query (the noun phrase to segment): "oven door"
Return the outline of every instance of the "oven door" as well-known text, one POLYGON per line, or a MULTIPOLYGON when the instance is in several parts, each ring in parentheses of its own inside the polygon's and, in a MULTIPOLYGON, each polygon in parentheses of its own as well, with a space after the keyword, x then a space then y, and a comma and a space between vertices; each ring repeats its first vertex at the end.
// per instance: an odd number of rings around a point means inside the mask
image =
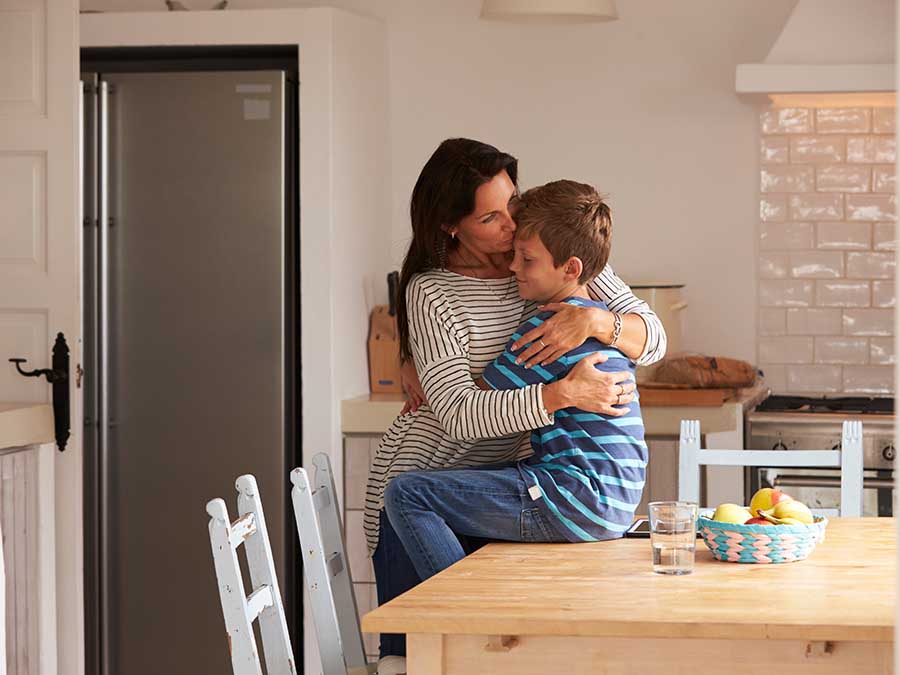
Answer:
MULTIPOLYGON (((765 467, 747 467, 746 472, 748 494, 752 495, 757 490, 764 487, 779 488, 812 509, 833 510, 837 516, 840 500, 840 471, 836 469, 808 469, 792 467, 783 468, 765 467)), ((891 516, 894 496, 893 471, 883 470, 864 470, 863 516, 891 516)))

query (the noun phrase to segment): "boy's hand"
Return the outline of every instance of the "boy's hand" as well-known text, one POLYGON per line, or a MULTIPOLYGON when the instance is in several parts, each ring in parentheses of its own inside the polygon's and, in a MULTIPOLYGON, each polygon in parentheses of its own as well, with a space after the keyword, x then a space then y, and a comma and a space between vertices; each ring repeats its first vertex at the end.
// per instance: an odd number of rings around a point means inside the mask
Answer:
POLYGON ((550 303, 540 307, 541 310, 555 313, 540 325, 527 332, 512 345, 512 351, 517 351, 526 345, 530 345, 521 353, 517 355, 516 363, 525 363, 525 368, 539 364, 543 366, 554 361, 585 342, 590 337, 598 334, 598 322, 601 318, 601 309, 594 307, 586 307, 562 303, 550 303))

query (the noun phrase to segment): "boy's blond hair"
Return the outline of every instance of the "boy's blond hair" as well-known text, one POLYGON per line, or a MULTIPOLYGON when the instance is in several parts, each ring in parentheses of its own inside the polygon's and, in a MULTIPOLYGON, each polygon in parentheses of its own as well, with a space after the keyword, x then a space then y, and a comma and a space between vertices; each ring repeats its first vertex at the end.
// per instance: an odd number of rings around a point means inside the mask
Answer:
POLYGON ((601 272, 606 265, 610 254, 612 222, 609 208, 600 195, 592 186, 569 180, 559 180, 528 190, 519 196, 515 204, 514 218, 517 224, 516 236, 529 237, 537 234, 553 257, 554 265, 558 267, 574 256, 580 258, 584 267, 578 283, 584 284, 601 272))

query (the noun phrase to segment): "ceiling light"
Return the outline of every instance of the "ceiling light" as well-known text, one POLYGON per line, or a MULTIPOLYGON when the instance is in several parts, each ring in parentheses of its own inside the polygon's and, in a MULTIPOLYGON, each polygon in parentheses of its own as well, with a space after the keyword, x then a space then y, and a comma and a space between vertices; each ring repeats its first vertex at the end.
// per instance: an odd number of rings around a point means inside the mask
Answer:
POLYGON ((614 20, 618 18, 615 0, 483 0, 481 18, 490 20, 531 23, 549 23, 604 22, 614 20))

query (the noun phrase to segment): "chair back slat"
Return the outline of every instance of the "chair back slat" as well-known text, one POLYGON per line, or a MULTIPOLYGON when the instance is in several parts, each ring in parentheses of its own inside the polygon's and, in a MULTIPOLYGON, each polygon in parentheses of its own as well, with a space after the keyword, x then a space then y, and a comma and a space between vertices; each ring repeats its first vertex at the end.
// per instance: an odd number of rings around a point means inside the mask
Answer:
POLYGON ((679 443, 679 499, 699 503, 700 493, 700 467, 710 465, 760 467, 840 468, 841 472, 841 494, 840 515, 846 517, 858 517, 862 515, 863 456, 862 441, 862 423, 858 421, 844 421, 842 429, 842 439, 840 450, 776 450, 700 449, 701 436, 699 420, 681 420, 679 443))

